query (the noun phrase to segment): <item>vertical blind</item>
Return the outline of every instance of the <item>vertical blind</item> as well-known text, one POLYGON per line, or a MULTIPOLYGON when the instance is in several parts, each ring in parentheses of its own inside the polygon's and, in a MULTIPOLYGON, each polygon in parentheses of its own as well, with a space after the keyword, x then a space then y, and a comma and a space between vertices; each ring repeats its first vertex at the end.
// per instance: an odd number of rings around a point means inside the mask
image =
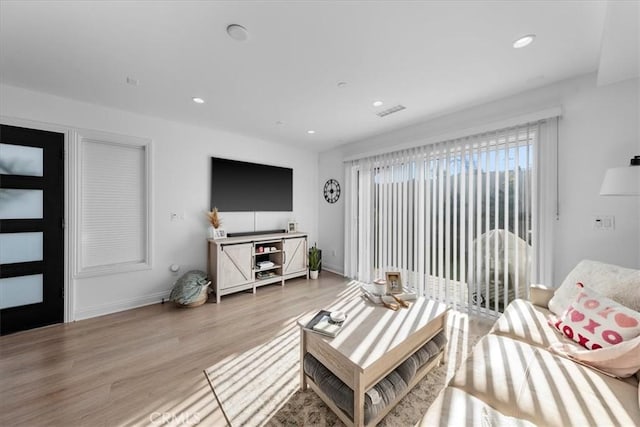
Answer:
MULTIPOLYGON (((540 220, 541 214, 549 211, 552 200, 540 201, 540 162, 553 173, 554 147, 549 143, 541 144, 541 140, 548 139, 550 119, 491 132, 352 161, 346 163, 347 216, 345 273, 350 277, 368 282, 390 271, 400 271, 404 283, 422 294, 454 305, 488 313, 500 312, 512 299, 526 296, 531 281, 549 277, 549 263, 538 259, 546 235, 548 224, 540 220)), ((545 176, 544 185, 548 187, 554 183, 545 176)))

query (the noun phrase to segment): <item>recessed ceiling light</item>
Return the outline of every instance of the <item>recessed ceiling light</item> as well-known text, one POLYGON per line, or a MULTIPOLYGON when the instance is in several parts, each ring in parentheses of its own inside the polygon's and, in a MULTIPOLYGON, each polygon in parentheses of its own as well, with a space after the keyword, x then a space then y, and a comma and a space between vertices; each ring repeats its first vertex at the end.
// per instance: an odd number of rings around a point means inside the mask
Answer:
POLYGON ((348 82, 341 81, 337 83, 337 87, 341 88, 346 87, 347 83, 348 82))
POLYGON ((198 104, 203 104, 205 102, 204 99, 203 99, 199 97, 194 97, 192 98, 193 102, 194 102, 198 104))
POLYGON ((227 32, 229 36, 233 39, 237 41, 245 41, 249 38, 248 36, 248 32, 245 27, 242 26, 237 24, 230 24, 226 29, 227 32))
POLYGON ((375 107, 378 107, 383 105, 383 102, 378 100, 379 101, 374 101, 372 105, 375 107))
POLYGON ((316 131, 314 130, 307 130, 307 133, 310 134, 315 134, 316 131))
POLYGON ((281 121, 276 121, 275 124, 278 125, 282 125, 285 123, 281 121))
POLYGON ((129 76, 127 76, 126 79, 126 83, 133 86, 138 86, 139 84, 139 80, 129 76))
POLYGON ((520 49, 518 48, 523 48, 531 44, 534 40, 536 36, 535 34, 530 34, 522 37, 518 39, 513 42, 513 48, 520 49))

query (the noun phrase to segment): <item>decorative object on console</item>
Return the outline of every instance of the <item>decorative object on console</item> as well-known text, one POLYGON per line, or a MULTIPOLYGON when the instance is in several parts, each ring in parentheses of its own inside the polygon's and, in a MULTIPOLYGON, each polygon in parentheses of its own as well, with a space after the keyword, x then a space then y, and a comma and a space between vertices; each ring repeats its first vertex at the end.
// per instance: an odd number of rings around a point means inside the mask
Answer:
POLYGON ((213 238, 217 240, 218 239, 223 239, 227 237, 226 231, 224 229, 220 228, 216 229, 214 229, 214 236, 213 238))
POLYGON ((214 207, 212 211, 208 213, 208 217, 211 225, 215 228, 219 228, 220 224, 221 226, 221 221, 217 207, 214 207))
POLYGON ((222 238, 226 238, 226 234, 225 230, 221 229, 220 226, 222 221, 221 220, 217 207, 214 207, 212 211, 207 213, 210 224, 208 231, 209 233, 209 238, 218 239, 222 238))
POLYGON ((297 231, 298 224, 294 220, 290 220, 288 223, 287 228, 287 232, 292 233, 298 232, 297 231))
POLYGON ((341 190, 338 181, 334 179, 330 179, 326 181, 323 189, 324 193, 324 197, 327 202, 332 204, 337 202, 339 199, 341 190))
POLYGON ((630 159, 630 165, 626 167, 608 168, 601 186, 600 195, 629 196, 640 195, 640 154, 630 159))
POLYGON ((321 262, 320 253, 315 243, 314 246, 310 248, 309 255, 309 262, 310 278, 314 280, 318 278, 318 272, 320 268, 321 262))

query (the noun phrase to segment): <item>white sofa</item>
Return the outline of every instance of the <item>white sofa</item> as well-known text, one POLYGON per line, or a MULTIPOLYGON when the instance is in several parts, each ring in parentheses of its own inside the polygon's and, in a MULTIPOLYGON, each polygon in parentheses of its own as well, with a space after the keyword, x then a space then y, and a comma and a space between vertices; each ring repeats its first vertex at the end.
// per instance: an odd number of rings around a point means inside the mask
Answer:
POLYGON ((581 261, 557 290, 536 286, 531 287, 530 301, 519 299, 512 302, 494 325, 490 333, 479 342, 448 384, 442 391, 420 422, 419 426, 452 426, 535 425, 565 427, 570 426, 640 426, 640 405, 639 374, 623 379, 610 376, 549 351, 550 346, 559 342, 574 346, 578 344, 561 336, 548 322, 549 307, 559 310, 573 298, 576 282, 581 282, 605 296, 636 311, 640 311, 640 271, 591 261, 581 261))

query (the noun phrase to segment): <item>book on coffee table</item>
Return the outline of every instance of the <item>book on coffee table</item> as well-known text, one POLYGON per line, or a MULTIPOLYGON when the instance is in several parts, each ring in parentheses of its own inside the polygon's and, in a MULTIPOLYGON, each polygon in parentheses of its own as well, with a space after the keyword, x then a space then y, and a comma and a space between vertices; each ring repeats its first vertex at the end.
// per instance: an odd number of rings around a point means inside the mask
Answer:
POLYGON ((321 310, 305 325, 305 329, 327 336, 331 337, 335 337, 339 333, 343 326, 344 322, 338 322, 332 321, 330 316, 332 312, 325 310, 321 310))

